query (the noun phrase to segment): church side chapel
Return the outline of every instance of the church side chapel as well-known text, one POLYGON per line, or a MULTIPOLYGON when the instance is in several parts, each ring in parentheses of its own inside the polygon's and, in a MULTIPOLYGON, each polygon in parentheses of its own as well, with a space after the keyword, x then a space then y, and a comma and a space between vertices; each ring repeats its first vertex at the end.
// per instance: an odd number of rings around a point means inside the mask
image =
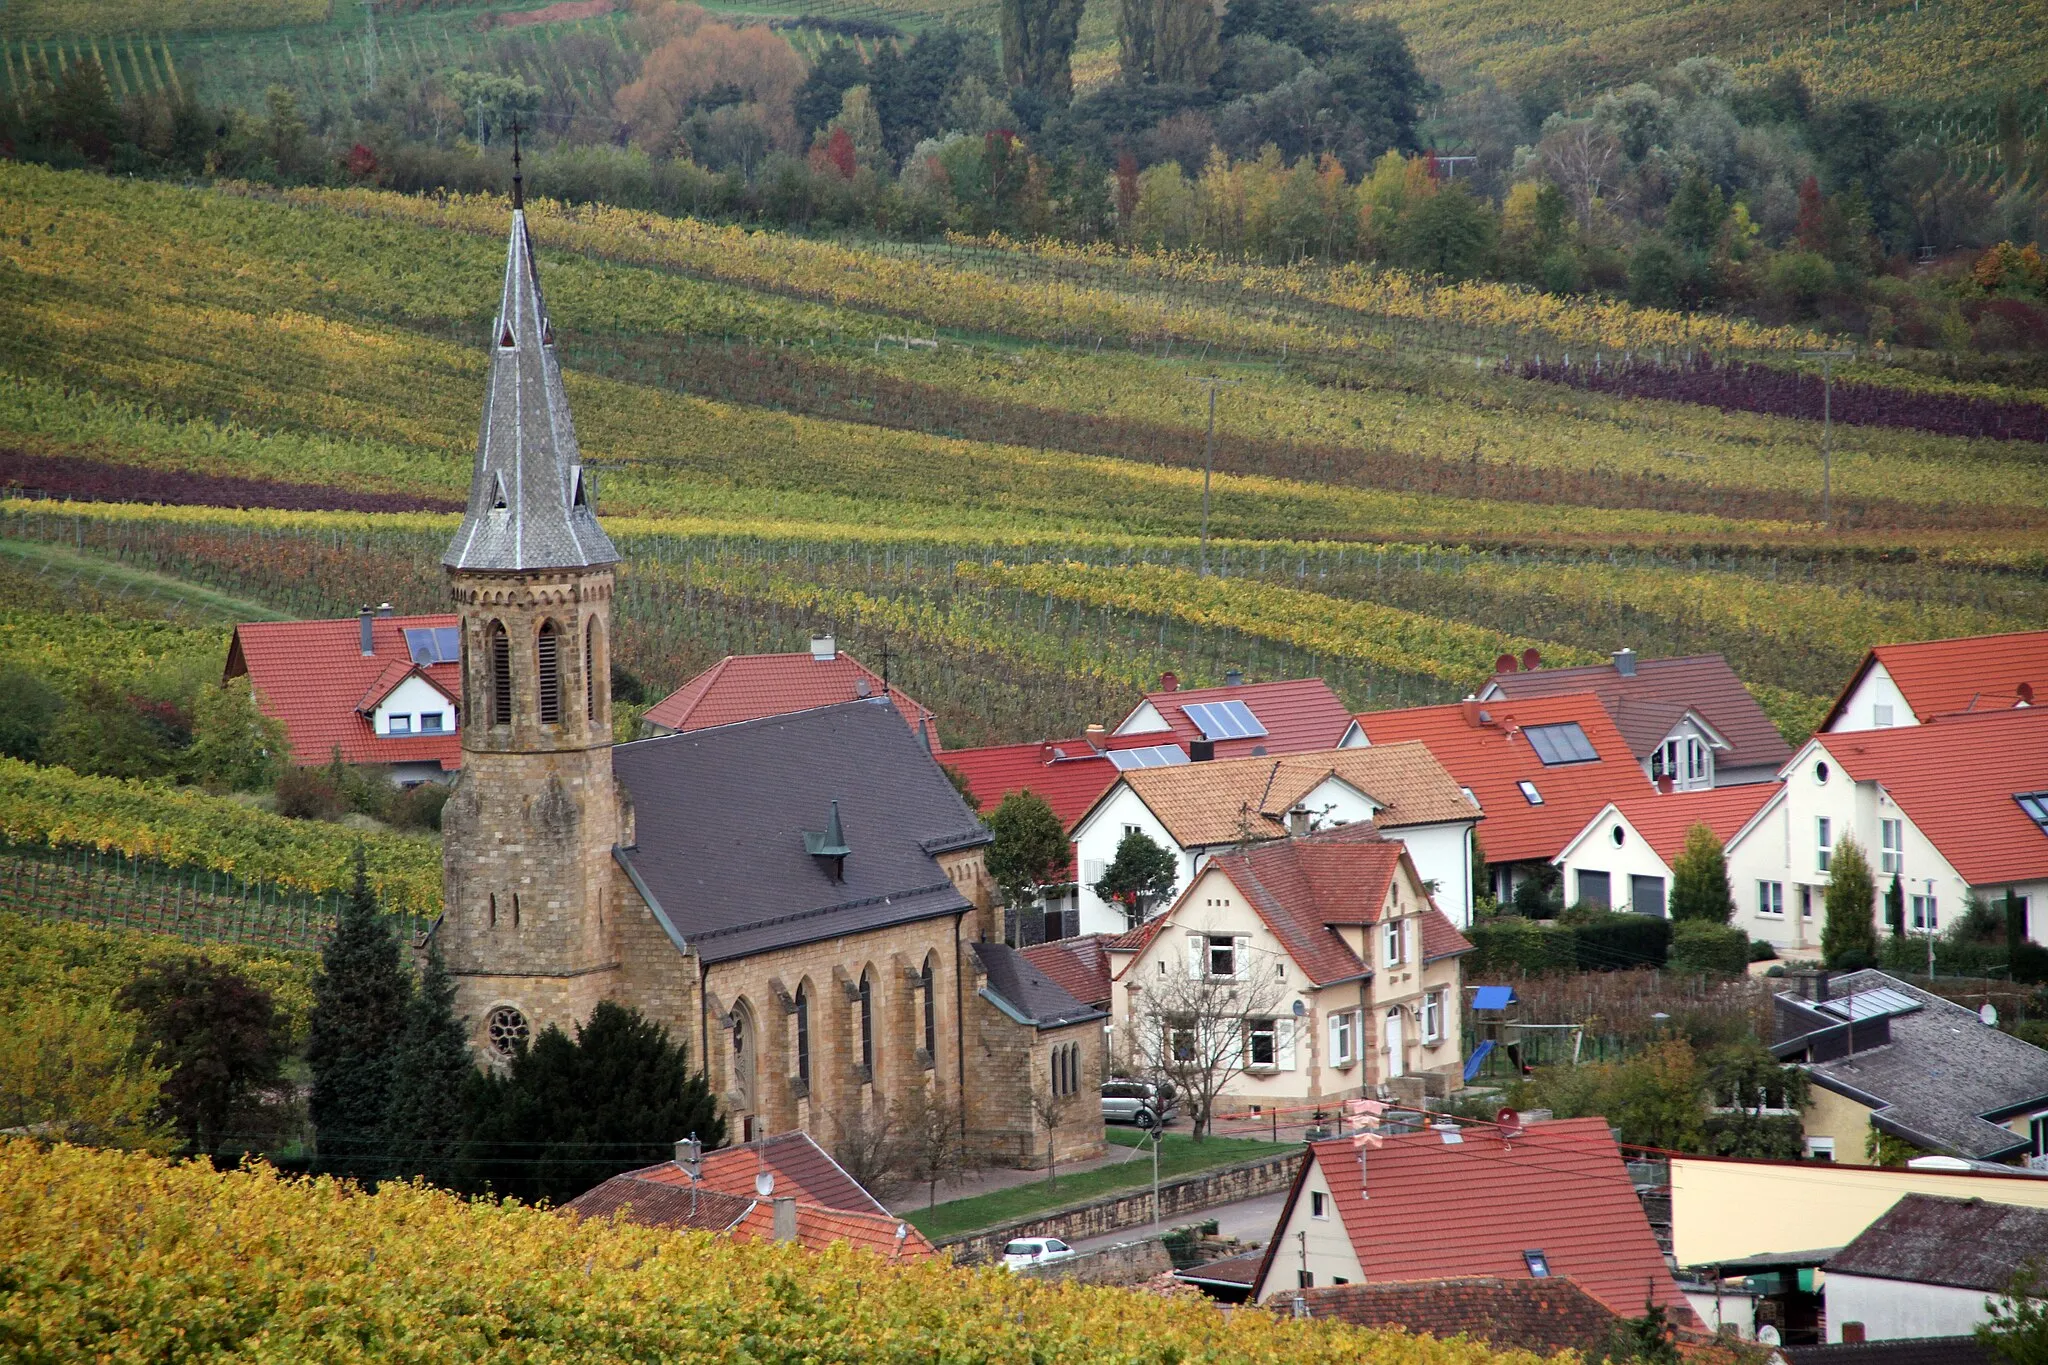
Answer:
POLYGON ((571 1032, 603 999, 633 1006, 668 1029, 706 1070, 738 1142, 799 1129, 829 1146, 848 1126, 922 1086, 959 1109, 966 1137, 993 1160, 1028 1166, 1091 1155, 1103 1146, 1093 1098, 1104 1069, 1104 1014, 1077 1001, 998 941, 984 851, 991 837, 886 696, 614 746, 609 685, 611 610, 618 552, 595 516, 525 221, 515 160, 512 220, 480 439, 465 517, 443 558, 460 621, 463 767, 443 817, 445 914, 437 933, 475 1049, 500 1064, 550 1024, 571 1032))

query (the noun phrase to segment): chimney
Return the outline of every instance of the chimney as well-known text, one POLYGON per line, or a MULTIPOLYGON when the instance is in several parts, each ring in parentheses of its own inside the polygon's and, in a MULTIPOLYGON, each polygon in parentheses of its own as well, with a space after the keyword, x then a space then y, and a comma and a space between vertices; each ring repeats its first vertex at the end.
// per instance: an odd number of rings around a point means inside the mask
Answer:
POLYGON ((1233 688, 1242 686, 1244 682, 1244 676, 1242 670, 1237 667, 1226 670, 1224 677, 1224 685, 1233 688))
POLYGON ((1481 704, 1475 696, 1468 695, 1460 704, 1463 718, 1468 727, 1477 728, 1483 723, 1481 719, 1482 713, 1481 704))
POLYGON ((832 634, 814 632, 811 638, 810 647, 811 656, 815 662, 830 662, 837 658, 836 640, 832 634))
POLYGON ((1179 681, 1175 673, 1168 671, 1161 674, 1159 678, 1158 686, 1160 693, 1172 693, 1178 691, 1179 681))
POLYGON ((1290 837, 1302 837, 1310 833, 1310 814, 1305 807, 1296 806, 1286 811, 1286 828, 1290 837))
POLYGON ((795 1242, 798 1237, 797 1200, 792 1196, 776 1198, 773 1202, 773 1241, 778 1242, 795 1242))
POLYGON ((373 657, 375 653, 373 641, 373 611, 367 603, 359 608, 359 633, 361 654, 365 657, 373 657))
POLYGON ((394 608, 392 603, 387 601, 380 604, 376 614, 380 617, 390 617, 394 615, 394 608))
POLYGON ((1084 736, 1091 747, 1098 752, 1104 749, 1105 727, 1099 723, 1092 723, 1085 727, 1084 736))
POLYGON ((1189 742, 1188 752, 1190 762, 1199 763, 1212 761, 1215 756, 1215 744, 1213 740, 1205 739, 1194 739, 1189 742))
POLYGON ((1624 678, 1636 677, 1636 656, 1633 650, 1626 647, 1612 652, 1613 664, 1618 675, 1624 678))

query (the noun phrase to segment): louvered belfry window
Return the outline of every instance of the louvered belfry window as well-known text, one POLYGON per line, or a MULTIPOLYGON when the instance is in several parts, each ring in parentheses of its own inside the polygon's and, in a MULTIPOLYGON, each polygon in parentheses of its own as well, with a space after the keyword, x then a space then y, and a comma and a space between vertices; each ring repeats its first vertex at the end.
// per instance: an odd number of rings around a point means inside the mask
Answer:
POLYGON ((597 621, 593 619, 587 624, 585 635, 584 668, 586 719, 593 722, 597 719, 595 679, 597 621))
POLYGON ((501 623, 493 622, 489 628, 490 688, 490 701, 493 725, 510 725, 512 720, 512 696, 509 636, 501 623))
POLYGON ((562 718, 559 655, 559 632, 554 622, 546 621, 541 624, 537 641, 536 687, 540 722, 544 725, 559 725, 562 718))

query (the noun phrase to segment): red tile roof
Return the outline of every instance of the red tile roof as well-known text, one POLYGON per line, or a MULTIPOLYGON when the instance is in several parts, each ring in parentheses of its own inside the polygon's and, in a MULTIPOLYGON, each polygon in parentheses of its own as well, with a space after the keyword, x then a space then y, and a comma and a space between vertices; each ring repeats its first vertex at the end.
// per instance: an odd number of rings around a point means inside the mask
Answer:
MULTIPOLYGON (((686 732, 796 712, 883 694, 883 679, 843 650, 826 661, 808 653, 729 656, 701 672, 644 713, 644 721, 671 732, 686 732)), ((913 730, 923 722, 932 747, 937 750, 939 743, 933 712, 893 686, 887 692, 913 730)))
MULTIPOLYGON (((1509 1141, 1493 1126, 1467 1126, 1461 1143, 1448 1146, 1435 1131, 1389 1137, 1361 1161, 1348 1137, 1312 1143, 1277 1224, 1286 1227, 1311 1169, 1320 1168, 1367 1282, 1482 1276, 1524 1282, 1531 1279, 1524 1252, 1541 1250, 1553 1275, 1567 1276, 1617 1315, 1641 1317, 1647 1301, 1658 1303, 1681 1330, 1704 1330, 1670 1273, 1605 1119, 1595 1117, 1535 1123, 1509 1141)), ((1277 1242, 1270 1246, 1261 1284, 1275 1286, 1277 1242)), ((1276 1270, 1293 1280, 1282 1259, 1276 1270)))
MULTIPOLYGON (((1669 866, 1674 866, 1694 825, 1705 824, 1724 845, 1783 787, 1778 783, 1755 783, 1708 790, 1666 794, 1653 791, 1626 796, 1613 803, 1648 846, 1669 866)), ((1588 825, 1597 824, 1605 811, 1604 807, 1588 825)))
POLYGON ((1460 784, 1474 791, 1485 815, 1481 838, 1489 862, 1546 861, 1556 856, 1608 802, 1651 791, 1649 781, 1596 695, 1580 693, 1557 697, 1456 704, 1363 713, 1356 718, 1373 744, 1420 740, 1460 784), (1598 755, 1597 761, 1546 767, 1519 730, 1524 727, 1577 721, 1598 755), (1517 787, 1519 780, 1531 781, 1544 803, 1532 806, 1517 787))
MULTIPOLYGON (((1143 700, 1157 710, 1170 729, 1116 735, 1120 745, 1137 742, 1186 744, 1203 737, 1200 728, 1186 715, 1185 708, 1193 704, 1231 700, 1242 701, 1267 731, 1266 736, 1217 741, 1215 751, 1216 758, 1245 757, 1258 752, 1275 755, 1336 748, 1350 727, 1353 719, 1343 703, 1321 678, 1316 678, 1148 693, 1143 700)), ((1112 731, 1121 731, 1143 708, 1143 704, 1112 731)))
POLYGON ((1444 1340, 1462 1335, 1502 1350, 1525 1349, 1546 1357, 1571 1349, 1590 1361, 1601 1357, 1618 1322, 1617 1315, 1565 1275, 1543 1279, 1478 1277, 1314 1287, 1302 1292, 1313 1318, 1336 1320, 1372 1328, 1394 1329, 1444 1340))
POLYGON ((1823 721, 1821 730, 1836 722, 1849 697, 1874 664, 1881 662, 1916 718, 1924 722, 1938 715, 1977 709, 2003 709, 2014 705, 2019 685, 2025 682, 2042 701, 2048 702, 2048 631, 2032 631, 1942 640, 1882 645, 1870 650, 1823 721))
MULTIPOLYGON (((795 1210, 797 1218, 796 1241, 810 1251, 822 1251, 840 1242, 893 1260, 908 1261, 929 1259, 937 1254, 927 1237, 896 1216, 856 1213, 799 1203, 795 1210), (899 1243, 897 1234, 900 1229, 904 1235, 899 1243)), ((729 1232, 735 1241, 773 1241, 774 1201, 758 1200, 729 1232)))
POLYGON ((1114 936, 1100 934, 1090 934, 1026 947, 1020 951, 1030 964, 1081 1003, 1106 1010, 1111 997, 1110 970, 1104 944, 1114 936))
POLYGON ((1529 699, 1590 691, 1599 696, 1637 757, 1645 760, 1690 708, 1731 746, 1716 763, 1742 767, 1779 766, 1791 757, 1791 747, 1720 653, 1676 658, 1637 660, 1634 676, 1623 677, 1612 663, 1496 674, 1488 682, 1508 698, 1529 699))
POLYGON ((1853 779, 1878 782, 1949 863, 1973 886, 2048 877, 2048 836, 2017 806, 2014 795, 2048 790, 2048 706, 1941 716, 1928 725, 1816 735, 1816 739, 1853 779))
POLYGON ((959 772, 979 802, 983 815, 989 814, 1011 793, 1029 790, 1045 799, 1065 828, 1070 826, 1112 785, 1119 775, 1115 767, 1083 738, 943 751, 938 757, 942 764, 959 772), (1055 749, 1066 754, 1065 758, 1055 756, 1055 749))
MULTIPOLYGON (((562 1206, 564 1215, 582 1218, 620 1217, 638 1225, 683 1231, 696 1230, 727 1234, 738 1241, 774 1241, 775 1200, 737 1195, 700 1187, 693 1196, 688 1186, 634 1172, 618 1175, 562 1206)), ((892 1215, 830 1208, 798 1201, 796 1205, 796 1241, 811 1251, 822 1251, 840 1242, 893 1259, 922 1260, 937 1254, 924 1235, 892 1215), (896 1235, 899 1228, 905 1232, 900 1244, 896 1235)))
MULTIPOLYGON (((224 677, 249 676, 260 710, 285 725, 295 763, 306 765, 325 764, 337 747, 347 763, 438 763, 451 770, 460 766, 459 726, 445 734, 392 738, 376 736, 363 709, 381 699, 414 668, 402 631, 408 628, 450 628, 460 624, 455 615, 379 616, 372 619, 372 656, 361 653, 359 618, 239 624, 232 639, 224 677)), ((449 661, 416 670, 452 699, 460 687, 460 665, 449 661)))
MULTIPOLYGON (((889 1212, 806 1133, 794 1131, 704 1153, 698 1188, 751 1199, 756 1197, 755 1179, 763 1168, 775 1175, 774 1197, 795 1197, 805 1204, 860 1213, 885 1215, 889 1212)), ((667 1162, 629 1173, 642 1180, 688 1188, 688 1177, 678 1164, 667 1162)))

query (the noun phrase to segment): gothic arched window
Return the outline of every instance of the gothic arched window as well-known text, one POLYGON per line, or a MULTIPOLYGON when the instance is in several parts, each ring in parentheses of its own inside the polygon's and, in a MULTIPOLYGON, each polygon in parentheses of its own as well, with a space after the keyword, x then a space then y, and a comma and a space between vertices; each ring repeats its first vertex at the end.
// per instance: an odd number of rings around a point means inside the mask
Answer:
POLYGON ((937 1055, 936 1038, 936 1017, 934 984, 935 976, 932 958, 928 954, 920 973, 920 990, 922 995, 923 1017, 923 1045, 927 1058, 935 1060, 937 1055))
POLYGON ((810 1001, 808 986, 800 983, 795 998, 796 1063, 798 1079, 808 1088, 811 1077, 810 1001))
POLYGON ((752 1107, 755 1075, 756 1043, 751 1006, 743 999, 734 1004, 731 1036, 733 1075, 733 1092, 742 1107, 752 1107))
POLYGON ((873 1013, 873 990, 871 976, 864 970, 857 989, 861 1054, 861 1065, 872 1079, 874 1060, 873 1013))
POLYGON ((559 647, 560 632, 552 619, 541 622, 536 643, 536 689, 540 724, 557 725, 561 723, 563 710, 561 690, 559 647))
POLYGON ((501 622, 491 621, 487 631, 488 654, 490 673, 490 714, 492 725, 510 725, 512 721, 512 691, 509 635, 501 622))

